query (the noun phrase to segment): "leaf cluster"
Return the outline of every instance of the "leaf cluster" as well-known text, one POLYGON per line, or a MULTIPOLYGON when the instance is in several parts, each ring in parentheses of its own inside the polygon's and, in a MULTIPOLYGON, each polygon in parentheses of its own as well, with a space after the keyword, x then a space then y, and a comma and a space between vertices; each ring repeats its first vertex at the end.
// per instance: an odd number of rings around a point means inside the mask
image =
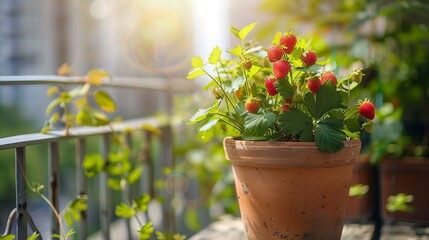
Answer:
MULTIPOLYGON (((330 70, 323 66, 328 61, 322 60, 311 66, 306 66, 301 59, 303 52, 310 49, 310 43, 300 38, 291 53, 283 55, 282 59, 291 65, 291 70, 285 77, 277 79, 274 85, 278 93, 273 96, 268 93, 265 85, 265 79, 273 76, 273 67, 267 58, 267 50, 256 42, 244 40, 256 25, 256 22, 241 29, 232 27, 230 32, 242 42, 228 52, 235 58, 222 59, 222 49, 215 47, 206 62, 202 57, 195 57, 191 59, 192 68, 186 78, 193 80, 198 77, 205 77, 210 80, 201 90, 206 91, 212 90, 214 101, 212 105, 198 110, 190 119, 189 124, 202 124, 200 132, 207 132, 216 126, 220 125, 222 129, 233 129, 234 136, 246 140, 315 142, 320 150, 326 152, 336 152, 343 148, 345 140, 359 137, 360 132, 363 127, 362 123, 370 120, 360 118, 358 111, 358 103, 349 105, 350 93, 361 82, 356 80, 356 75, 363 76, 360 70, 353 71, 350 75, 338 80, 335 85, 329 81, 322 85, 316 93, 312 93, 307 86, 307 82, 316 78, 320 79, 323 74, 330 70), (257 113, 248 113, 244 106, 247 101, 257 101, 260 107, 257 113)), ((283 33, 277 32, 272 41, 273 45, 280 45, 280 39, 283 33)))

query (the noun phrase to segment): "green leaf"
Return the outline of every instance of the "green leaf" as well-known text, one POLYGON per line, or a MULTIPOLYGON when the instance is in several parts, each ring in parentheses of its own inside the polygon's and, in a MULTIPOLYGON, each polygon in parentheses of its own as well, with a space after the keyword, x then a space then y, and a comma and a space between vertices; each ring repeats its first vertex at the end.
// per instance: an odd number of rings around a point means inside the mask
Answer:
POLYGON ((253 65, 252 65, 251 69, 249 71, 248 75, 248 79, 252 79, 255 74, 258 73, 261 68, 261 67, 253 65))
POLYGON ((83 107, 85 108, 80 109, 77 114, 75 120, 77 125, 94 126, 104 126, 110 123, 110 122, 107 116, 102 112, 96 109, 88 107, 83 107))
POLYGON ((245 79, 241 76, 239 76, 233 80, 231 85, 231 89, 233 93, 234 92, 238 90, 245 84, 245 79))
POLYGON ((11 234, 7 234, 9 235, 1 236, 0 235, 0 240, 14 240, 15 238, 15 236, 11 234))
POLYGON ((242 49, 241 45, 237 45, 236 47, 229 51, 229 53, 230 53, 236 56, 241 57, 243 53, 243 49, 242 49))
POLYGON ((282 35, 283 34, 279 31, 278 30, 274 37, 272 41, 272 44, 275 45, 280 45, 280 39, 282 35))
POLYGON ((214 104, 214 105, 208 108, 203 109, 199 109, 191 118, 189 123, 187 124, 194 124, 199 122, 205 119, 211 114, 215 112, 217 107, 217 103, 214 104))
POLYGON ((70 212, 69 213, 68 211, 64 213, 64 218, 67 225, 68 226, 72 226, 73 222, 72 216, 70 212))
POLYGON ((212 128, 218 123, 219 119, 215 118, 216 119, 212 119, 210 120, 199 129, 200 132, 204 132, 208 131, 212 128))
POLYGON ((150 239, 152 234, 154 231, 154 229, 152 225, 152 222, 148 222, 138 230, 139 234, 138 238, 140 239, 138 240, 145 240, 150 239))
POLYGON ((274 84, 274 85, 281 96, 285 99, 287 99, 293 97, 294 93, 294 89, 293 87, 286 78, 280 78, 282 79, 277 79, 277 80, 274 84))
POLYGON ((107 186, 108 184, 109 188, 115 191, 121 191, 122 189, 121 184, 122 180, 121 179, 113 178, 109 178, 107 181, 107 186))
POLYGON ((238 34, 239 35, 239 39, 243 42, 246 37, 252 30, 255 27, 256 23, 256 22, 253 23, 248 25, 241 29, 238 34))
POLYGON ((59 92, 59 88, 55 86, 50 87, 47 91, 47 96, 50 97, 55 93, 58 93, 59 92))
POLYGON ((206 75, 206 72, 204 70, 200 69, 192 69, 188 74, 186 77, 187 79, 191 80, 203 75, 206 75))
POLYGON ((193 68, 200 69, 198 68, 203 68, 203 58, 201 57, 193 57, 191 60, 191 64, 193 68))
POLYGON ((302 142, 309 142, 313 141, 313 121, 308 115, 301 111, 295 108, 294 108, 289 111, 282 113, 279 118, 279 123, 282 130, 287 134, 294 136, 299 136, 299 140, 302 142))
POLYGON ((209 59, 208 59, 210 64, 215 64, 219 61, 222 51, 220 47, 218 46, 216 46, 212 51, 209 57, 209 59))
POLYGON ((60 99, 58 98, 56 98, 52 100, 48 105, 46 109, 46 115, 48 115, 59 105, 60 101, 60 99))
POLYGON ((116 111, 116 105, 112 98, 111 98, 110 94, 105 91, 101 90, 98 90, 93 92, 93 95, 97 104, 101 107, 100 108, 107 112, 112 112, 116 111))
POLYGON ((260 140, 265 139, 265 134, 272 125, 276 122, 277 118, 276 114, 270 111, 266 111, 266 113, 264 114, 254 114, 250 113, 246 116, 245 121, 245 128, 243 134, 243 139, 246 140, 260 140))
POLYGON ((41 184, 37 182, 33 182, 31 185, 31 190, 36 193, 40 194, 40 191, 44 189, 44 185, 41 184))
POLYGON ((144 194, 138 198, 134 199, 134 202, 138 211, 142 211, 142 212, 147 210, 148 206, 148 204, 150 201, 151 200, 150 195, 146 194, 144 194))
POLYGON ((86 211, 87 209, 87 198, 85 197, 81 197, 72 201, 69 208, 78 211, 86 211))
POLYGON ((240 31, 241 30, 233 26, 230 27, 230 32, 235 36, 240 39, 239 33, 240 31))
POLYGON ((61 235, 57 234, 51 234, 51 238, 63 239, 63 237, 61 235))
POLYGON ((76 233, 77 232, 73 229, 70 229, 67 233, 65 237, 66 240, 70 237, 76 233))
POLYGON ((340 150, 344 147, 345 134, 341 130, 344 124, 343 120, 334 118, 326 118, 316 124, 315 133, 315 141, 317 146, 320 151, 325 152, 336 152, 340 150))
POLYGON ((99 154, 89 154, 85 156, 82 166, 84 168, 85 172, 88 177, 92 177, 96 175, 101 171, 103 170, 104 165, 104 161, 103 157, 99 154))
POLYGON ((26 239, 29 240, 35 240, 41 235, 39 233, 35 232, 34 232, 31 236, 26 239))
POLYGON ((342 98, 340 92, 336 91, 335 86, 330 85, 326 84, 321 86, 316 94, 315 99, 315 103, 313 98, 307 97, 309 95, 308 93, 305 99, 305 104, 308 110, 316 119, 320 119, 325 113, 331 110, 342 107, 342 98))
POLYGON ((102 69, 92 69, 87 73, 86 78, 87 83, 92 84, 90 85, 100 86, 102 83, 103 79, 107 79, 111 80, 112 77, 111 76, 108 72, 102 69))
POLYGON ((349 196, 354 197, 361 197, 365 195, 368 191, 370 186, 361 184, 355 184, 357 185, 352 185, 349 190, 349 196))
POLYGON ((140 167, 134 168, 129 174, 126 178, 127 182, 131 185, 135 183, 135 182, 139 180, 143 172, 143 168, 141 165, 140 167))
POLYGON ((120 204, 116 206, 115 211, 116 216, 123 218, 129 218, 133 217, 136 213, 134 209, 126 204, 124 203, 120 203, 120 204))

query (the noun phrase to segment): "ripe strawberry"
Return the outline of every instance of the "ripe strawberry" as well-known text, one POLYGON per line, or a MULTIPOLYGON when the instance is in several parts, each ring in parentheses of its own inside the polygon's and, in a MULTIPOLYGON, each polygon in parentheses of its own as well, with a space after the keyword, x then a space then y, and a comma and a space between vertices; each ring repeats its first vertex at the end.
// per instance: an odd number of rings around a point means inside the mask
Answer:
POLYGON ((241 100, 243 96, 241 95, 243 95, 241 90, 240 89, 236 91, 235 90, 234 95, 235 95, 237 99, 241 100))
POLYGON ((305 66, 305 67, 309 67, 316 63, 317 59, 316 53, 312 50, 307 50, 302 54, 301 59, 305 66))
POLYGON ((321 78, 322 84, 323 85, 328 81, 332 82, 332 83, 335 87, 337 84, 337 79, 334 73, 330 71, 328 71, 324 73, 321 78))
POLYGON ((317 92, 321 86, 322 84, 321 85, 321 80, 318 78, 314 78, 316 79, 312 79, 308 80, 307 85, 309 89, 312 93, 313 95, 317 93, 317 92))
POLYGON ((297 40, 296 36, 294 34, 290 33, 289 34, 283 35, 282 35, 280 39, 280 43, 283 47, 283 51, 287 54, 290 54, 293 50, 296 44, 297 40))
POLYGON ((285 104, 283 104, 281 108, 282 112, 286 112, 291 110, 292 109, 289 105, 285 104))
POLYGON ((285 60, 279 60, 275 62, 274 62, 273 66, 273 70, 274 76, 278 79, 285 77, 289 72, 291 68, 291 66, 289 62, 285 60))
POLYGON ((375 109, 374 105, 370 102, 366 100, 360 104, 358 110, 359 114, 364 117, 368 119, 373 120, 375 116, 375 109))
POLYGON ((293 103, 292 98, 286 98, 285 101, 287 103, 292 103, 292 101, 293 103))
POLYGON ((276 95, 278 92, 275 86, 274 87, 274 83, 278 80, 276 78, 272 77, 268 77, 265 81, 265 86, 269 95, 272 96, 276 95))
POLYGON ((271 62, 275 62, 281 59, 284 53, 281 47, 275 45, 271 47, 267 50, 268 60, 271 62))
POLYGON ((253 99, 248 99, 245 103, 245 105, 246 111, 250 113, 254 113, 258 112, 259 108, 259 102, 253 99))

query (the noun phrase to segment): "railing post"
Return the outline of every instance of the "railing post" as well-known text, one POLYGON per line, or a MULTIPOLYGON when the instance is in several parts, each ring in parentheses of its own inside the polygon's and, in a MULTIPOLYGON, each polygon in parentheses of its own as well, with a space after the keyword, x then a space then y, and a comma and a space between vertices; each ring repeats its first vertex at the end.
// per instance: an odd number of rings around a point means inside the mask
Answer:
MULTIPOLYGON (((59 167, 59 142, 50 142, 48 146, 49 172, 50 199, 51 202, 57 213, 59 209, 59 174, 60 176, 59 167)), ((60 234, 59 227, 59 221, 58 216, 56 216, 55 212, 52 212, 51 223, 51 234, 60 234)))
MULTIPOLYGON (((104 240, 110 240, 110 235, 111 207, 111 195, 110 190, 107 184, 108 177, 109 177, 108 173, 104 171, 100 173, 100 215, 101 229, 102 235, 104 240)), ((100 144, 100 151, 106 164, 108 160, 108 156, 110 149, 110 134, 103 134, 100 144)))
MULTIPOLYGON (((82 166, 86 153, 87 149, 86 144, 86 138, 77 138, 75 147, 76 151, 75 157, 76 155, 76 180, 77 192, 78 196, 87 197, 87 179, 84 170, 82 166)), ((87 221, 88 223, 87 211, 80 211, 81 219, 79 223, 78 234, 78 239, 83 240, 87 239, 88 233, 88 226, 87 221)))
MULTIPOLYGON (((124 192, 123 190, 123 195, 122 197, 124 201, 125 202, 129 201, 127 200, 133 198, 133 191, 131 190, 135 189, 131 186, 127 185, 127 188, 124 192)), ((130 153, 132 152, 132 137, 131 133, 127 132, 125 135, 125 142, 130 151, 130 153)), ((131 222, 129 218, 127 218, 126 221, 126 228, 127 232, 128 240, 132 240, 132 233, 131 226, 131 222)), ((131 154, 129 156, 129 160, 131 160, 132 157, 131 154)))
POLYGON ((17 227, 16 240, 26 240, 27 238, 27 207, 26 184, 25 178, 26 172, 26 162, 25 147, 19 147, 15 149, 15 161, 16 175, 15 179, 16 183, 16 198, 17 220, 17 227))

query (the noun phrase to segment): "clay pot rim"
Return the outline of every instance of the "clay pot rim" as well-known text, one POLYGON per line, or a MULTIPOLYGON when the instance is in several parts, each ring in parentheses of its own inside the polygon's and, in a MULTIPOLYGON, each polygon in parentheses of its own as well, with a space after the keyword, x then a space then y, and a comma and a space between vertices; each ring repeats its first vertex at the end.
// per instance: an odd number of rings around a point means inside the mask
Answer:
POLYGON ((280 142, 258 141, 251 141, 237 140, 231 137, 224 138, 224 147, 226 159, 230 160, 233 165, 241 165, 267 167, 320 167, 337 166, 354 164, 359 155, 361 144, 359 139, 344 141, 344 148, 337 152, 333 153, 321 152, 317 147, 315 142, 280 142))
MULTIPOLYGON (((272 147, 278 149, 279 147, 292 148, 304 148, 308 150, 316 150, 320 152, 315 142, 302 142, 280 141, 253 141, 243 140, 232 137, 225 137, 224 140, 224 144, 231 145, 236 145, 242 146, 242 149, 246 149, 249 148, 261 150, 272 147)), ((353 139, 349 140, 344 140, 344 148, 359 146, 361 145, 360 139, 353 139)))

